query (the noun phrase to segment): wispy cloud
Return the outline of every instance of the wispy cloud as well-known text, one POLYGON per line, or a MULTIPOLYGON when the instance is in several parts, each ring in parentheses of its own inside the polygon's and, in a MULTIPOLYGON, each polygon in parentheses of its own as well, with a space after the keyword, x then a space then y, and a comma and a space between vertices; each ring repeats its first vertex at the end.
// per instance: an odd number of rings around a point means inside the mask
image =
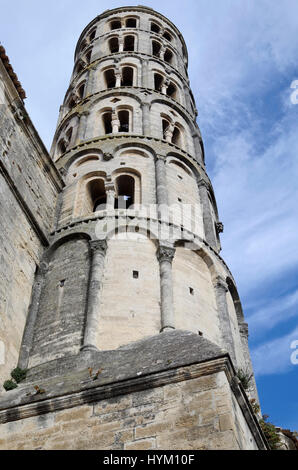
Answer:
POLYGON ((291 357, 294 351, 291 347, 291 345, 294 341, 298 341, 298 327, 290 333, 280 338, 269 341, 252 350, 252 358, 254 366, 254 371, 257 376, 275 374, 283 374, 294 368, 298 368, 298 366, 292 364, 291 357))

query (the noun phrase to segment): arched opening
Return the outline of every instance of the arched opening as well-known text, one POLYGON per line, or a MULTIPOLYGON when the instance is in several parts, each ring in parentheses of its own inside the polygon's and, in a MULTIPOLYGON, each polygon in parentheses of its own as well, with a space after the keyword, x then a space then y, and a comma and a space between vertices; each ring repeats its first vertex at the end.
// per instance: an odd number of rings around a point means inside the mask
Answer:
POLYGON ((162 123, 163 139, 166 140, 166 133, 169 127, 169 123, 165 118, 164 120, 163 118, 162 123))
POLYGON ((76 102, 73 95, 72 96, 68 103, 68 108, 71 109, 75 106, 76 106, 76 102))
POLYGON ((129 132, 129 111, 125 110, 121 110, 120 112, 119 110, 118 116, 120 123, 119 131, 120 133, 129 132))
POLYGON ((166 31, 163 35, 163 36, 167 41, 171 42, 172 40, 172 36, 167 32, 166 31))
POLYGON ((90 64, 91 60, 92 51, 89 51, 86 56, 86 60, 87 64, 90 64))
POLYGON ((177 146, 181 147, 182 145, 182 136, 181 132, 178 127, 175 127, 173 132, 172 143, 177 146))
POLYGON ((122 75, 121 86, 123 86, 128 87, 133 86, 134 70, 132 67, 124 67, 122 70, 122 75))
POLYGON ((104 74, 106 86, 108 89, 113 88, 116 86, 116 81, 115 70, 113 69, 109 69, 104 72, 104 74))
POLYGON ((160 33, 160 27, 155 23, 151 23, 151 31, 158 34, 160 33))
POLYGON ((155 73, 154 78, 154 86, 156 91, 161 91, 163 82, 164 81, 164 77, 161 75, 157 73, 155 73))
POLYGON ((134 18, 128 18, 126 21, 126 27, 129 28, 136 28, 137 26, 137 20, 134 18))
POLYGON ((83 99, 84 95, 85 88, 85 84, 81 84, 79 88, 78 89, 78 95, 80 99, 83 99))
POLYGON ((64 139, 60 140, 62 141, 59 141, 58 145, 58 149, 60 153, 61 154, 65 153, 67 149, 67 145, 64 139))
POLYGON ((165 53, 164 58, 165 62, 169 63, 170 64, 174 63, 173 62, 173 54, 168 48, 165 53))
POLYGON ((102 117, 103 121, 103 123, 105 134, 111 134, 112 132, 112 112, 110 111, 105 113, 104 113, 102 117))
POLYGON ((125 36, 124 41, 124 51, 134 51, 135 49, 135 37, 133 36, 125 36))
POLYGON ((90 33, 89 37, 89 41, 91 42, 95 39, 96 35, 96 29, 95 29, 90 33))
POLYGON ((76 74, 78 74, 83 71, 84 67, 83 63, 81 62, 80 62, 77 67, 76 72, 76 74))
POLYGON ((111 21, 110 25, 110 29, 112 30, 121 29, 122 25, 121 26, 121 21, 119 20, 115 20, 111 21))
POLYGON ((115 53, 119 52, 119 41, 118 37, 114 37, 109 40, 109 45, 110 51, 111 53, 115 53))
POLYGON ((97 212, 101 210, 105 210, 106 209, 107 199, 104 182, 102 179, 97 179, 88 183, 87 188, 88 193, 91 201, 91 205, 93 210, 93 212, 97 212))
POLYGON ((171 82, 167 89, 167 95, 172 98, 175 99, 177 98, 177 87, 172 83, 171 82))
POLYGON ((128 175, 120 175, 116 180, 116 186, 117 196, 115 200, 115 209, 128 209, 135 204, 135 182, 134 178, 128 175))
POLYGON ((160 43, 156 41, 152 41, 152 52, 153 56, 160 57, 161 48, 161 44, 160 43))

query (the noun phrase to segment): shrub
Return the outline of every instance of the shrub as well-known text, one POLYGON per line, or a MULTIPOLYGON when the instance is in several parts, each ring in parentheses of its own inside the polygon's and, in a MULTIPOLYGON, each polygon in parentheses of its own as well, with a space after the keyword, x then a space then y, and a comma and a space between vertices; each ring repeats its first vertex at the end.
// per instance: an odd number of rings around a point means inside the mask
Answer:
POLYGON ((268 418, 270 418, 266 415, 264 415, 262 419, 259 422, 262 430, 267 440, 271 450, 278 450, 281 442, 279 434, 276 428, 272 423, 268 422, 268 418))
POLYGON ((4 382, 3 386, 6 391, 9 391, 14 389, 18 387, 18 386, 15 382, 11 380, 8 380, 4 382))
POLYGON ((16 381, 14 382, 19 383, 26 379, 27 371, 28 370, 24 370, 18 367, 11 372, 11 377, 16 381))
POLYGON ((246 370, 246 371, 242 369, 238 369, 236 374, 241 383, 243 388, 247 391, 250 387, 250 384, 253 376, 250 372, 246 370))

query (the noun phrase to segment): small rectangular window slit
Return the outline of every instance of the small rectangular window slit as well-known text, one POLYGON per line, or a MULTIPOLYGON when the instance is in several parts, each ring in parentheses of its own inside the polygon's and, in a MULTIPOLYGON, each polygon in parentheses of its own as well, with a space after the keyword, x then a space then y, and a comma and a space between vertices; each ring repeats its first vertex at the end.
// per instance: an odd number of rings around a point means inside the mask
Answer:
POLYGON ((135 279, 139 279, 139 272, 137 271, 133 271, 133 278, 135 279))
POLYGON ((189 290, 190 294, 193 295, 194 295, 194 289, 190 287, 189 290))

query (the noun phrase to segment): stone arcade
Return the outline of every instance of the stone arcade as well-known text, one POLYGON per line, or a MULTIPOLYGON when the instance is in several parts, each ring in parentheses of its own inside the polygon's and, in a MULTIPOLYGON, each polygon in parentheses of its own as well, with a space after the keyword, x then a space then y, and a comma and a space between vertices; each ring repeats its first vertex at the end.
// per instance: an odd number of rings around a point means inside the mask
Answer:
POLYGON ((61 109, 50 157, 45 149, 26 112, 23 103, 24 94, 2 47, 0 66, 1 76, 0 177, 1 189, 0 342, 5 360, 0 365, 1 379, 5 380, 16 365, 29 371, 26 379, 17 389, 0 395, 0 449, 192 449, 267 449, 267 444, 249 402, 249 397, 257 397, 255 382, 247 396, 235 374, 238 367, 252 372, 248 343, 248 330, 233 277, 220 255, 220 237, 223 227, 219 220, 214 192, 206 171, 203 142, 196 121, 197 111, 188 76, 187 48, 180 32, 167 18, 147 7, 137 6, 106 11, 91 22, 82 33, 76 48, 74 71, 61 109))

